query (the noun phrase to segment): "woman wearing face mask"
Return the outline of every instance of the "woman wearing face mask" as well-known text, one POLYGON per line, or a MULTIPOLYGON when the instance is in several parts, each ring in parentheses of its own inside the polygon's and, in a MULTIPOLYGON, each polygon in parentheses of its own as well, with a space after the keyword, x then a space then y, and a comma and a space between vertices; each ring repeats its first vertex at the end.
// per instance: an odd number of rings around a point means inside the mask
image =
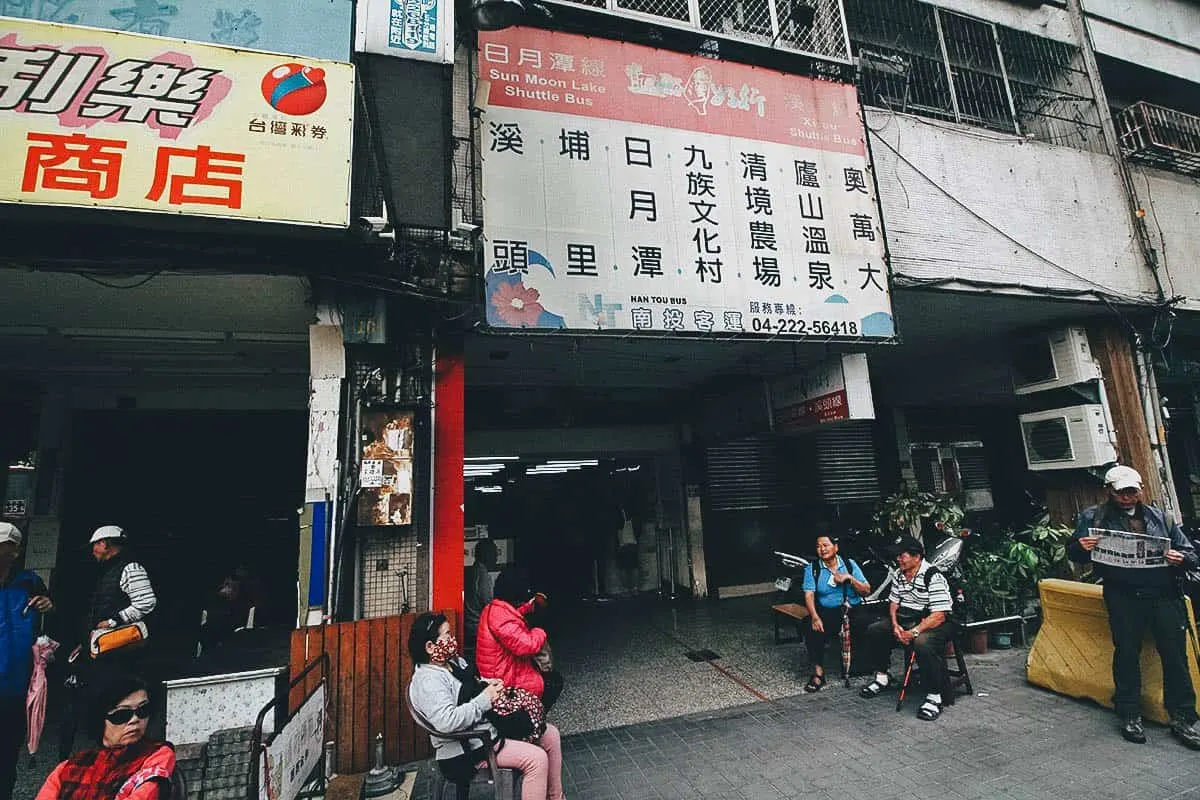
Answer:
MULTIPOLYGON (((496 739, 497 731, 483 718, 501 696, 503 684, 499 679, 489 679, 484 690, 464 703, 461 695, 464 686, 450 669, 466 666, 459 655, 459 646, 444 615, 424 613, 415 620, 409 638, 408 647, 416 668, 408 689, 409 703, 436 730, 451 734, 484 726, 496 739)), ((496 755, 499 766, 518 770, 523 774, 522 800, 562 800, 562 760, 560 734, 554 725, 548 724, 536 744, 509 739, 500 741, 496 755)), ((457 780, 469 776, 487 759, 480 743, 466 751, 462 742, 430 734, 437 765, 450 780, 457 780)))
POLYGON ((175 755, 171 744, 149 740, 145 737, 150 710, 150 703, 146 684, 135 676, 123 676, 100 688, 93 702, 89 717, 90 732, 97 737, 99 747, 75 753, 54 770, 39 791, 36 800, 157 800, 166 795, 175 767, 175 755))

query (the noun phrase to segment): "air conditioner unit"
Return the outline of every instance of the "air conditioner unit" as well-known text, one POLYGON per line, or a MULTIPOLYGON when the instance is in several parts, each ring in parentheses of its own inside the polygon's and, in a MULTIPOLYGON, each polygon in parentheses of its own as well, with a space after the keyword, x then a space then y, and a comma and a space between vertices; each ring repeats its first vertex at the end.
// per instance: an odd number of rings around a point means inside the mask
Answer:
POLYGON ((1020 344, 1014 354, 1013 363, 1015 391, 1018 395, 1064 387, 1101 378, 1099 366, 1092 357, 1085 328, 1079 327, 1068 327, 1050 331, 1046 334, 1029 339, 1020 344))
POLYGON ((1024 414, 1019 417, 1028 468, 1034 471, 1084 468, 1106 465, 1116 461, 1116 452, 1102 404, 1086 404, 1024 414))

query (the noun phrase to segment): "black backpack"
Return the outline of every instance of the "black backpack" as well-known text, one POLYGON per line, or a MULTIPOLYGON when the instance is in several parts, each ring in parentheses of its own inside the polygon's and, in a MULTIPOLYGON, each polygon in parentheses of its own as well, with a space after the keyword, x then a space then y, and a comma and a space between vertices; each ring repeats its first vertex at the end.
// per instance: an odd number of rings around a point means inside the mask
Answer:
POLYGON ((951 574, 940 570, 931 564, 925 573, 925 589, 928 594, 931 578, 935 575, 941 575, 946 579, 949 589, 952 602, 952 610, 947 615, 949 620, 960 625, 967 623, 967 606, 965 593, 961 581, 951 574))
MULTIPOLYGON (((823 566, 819 559, 813 561, 810 565, 815 589, 820 570, 823 566)), ((840 556, 848 574, 853 574, 853 570, 858 566, 852 559, 840 556)))

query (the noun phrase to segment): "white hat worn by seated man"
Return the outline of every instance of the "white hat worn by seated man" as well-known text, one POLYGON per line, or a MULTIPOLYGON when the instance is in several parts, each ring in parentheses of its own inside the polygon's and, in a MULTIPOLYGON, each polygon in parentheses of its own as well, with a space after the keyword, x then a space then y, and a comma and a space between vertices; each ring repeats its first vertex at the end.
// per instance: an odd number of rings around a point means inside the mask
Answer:
POLYGON ((115 539, 123 540, 125 536, 123 529, 115 525, 107 525, 97 528, 90 539, 89 544, 94 544, 102 540, 115 539))
POLYGON ((1113 467, 1105 474, 1104 481, 1115 491, 1120 491, 1126 489, 1141 489, 1143 484, 1141 475, 1133 468, 1121 465, 1113 467))
POLYGON ((16 526, 6 522, 0 522, 0 543, 11 542, 19 546, 23 539, 22 533, 16 526))

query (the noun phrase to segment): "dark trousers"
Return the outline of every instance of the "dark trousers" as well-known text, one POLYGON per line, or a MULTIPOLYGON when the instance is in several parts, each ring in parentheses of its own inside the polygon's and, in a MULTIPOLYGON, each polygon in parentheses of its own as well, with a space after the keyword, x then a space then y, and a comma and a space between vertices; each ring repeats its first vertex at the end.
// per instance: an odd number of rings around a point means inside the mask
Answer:
MULTIPOLYGON (((917 664, 921 671, 922 681, 928 693, 942 692, 947 685, 948 675, 945 660, 945 645, 953 636, 957 626, 947 619, 938 627, 923 631, 913 642, 917 664)), ((887 673, 890 662, 891 650, 899 644, 894 635, 890 617, 886 617, 871 624, 865 632, 863 654, 864 662, 876 672, 887 673)), ((919 621, 920 617, 907 617, 901 613, 899 620, 902 627, 911 628, 919 621)))
POLYGON ((1189 672, 1186 633, 1187 617, 1182 598, 1173 586, 1160 589, 1136 589, 1105 583, 1103 589, 1114 647, 1113 667, 1115 712, 1124 719, 1141 713, 1141 687, 1140 656, 1143 637, 1148 629, 1153 636, 1162 664, 1164 690, 1164 706, 1171 717, 1194 722, 1196 699, 1189 672))
MULTIPOLYGON (((822 621, 824 632, 816 632, 810 624, 805 628, 804 638, 810 664, 813 667, 824 664, 826 645, 831 641, 836 640, 840 633, 843 617, 843 609, 840 605, 830 608, 817 605, 817 611, 822 621)), ((853 607, 850 614, 851 632, 851 643, 856 642, 863 634, 863 616, 853 607)))
POLYGON ((16 776, 16 767, 22 746, 25 742, 26 724, 25 696, 14 698, 0 697, 0 800, 11 800, 16 776))

